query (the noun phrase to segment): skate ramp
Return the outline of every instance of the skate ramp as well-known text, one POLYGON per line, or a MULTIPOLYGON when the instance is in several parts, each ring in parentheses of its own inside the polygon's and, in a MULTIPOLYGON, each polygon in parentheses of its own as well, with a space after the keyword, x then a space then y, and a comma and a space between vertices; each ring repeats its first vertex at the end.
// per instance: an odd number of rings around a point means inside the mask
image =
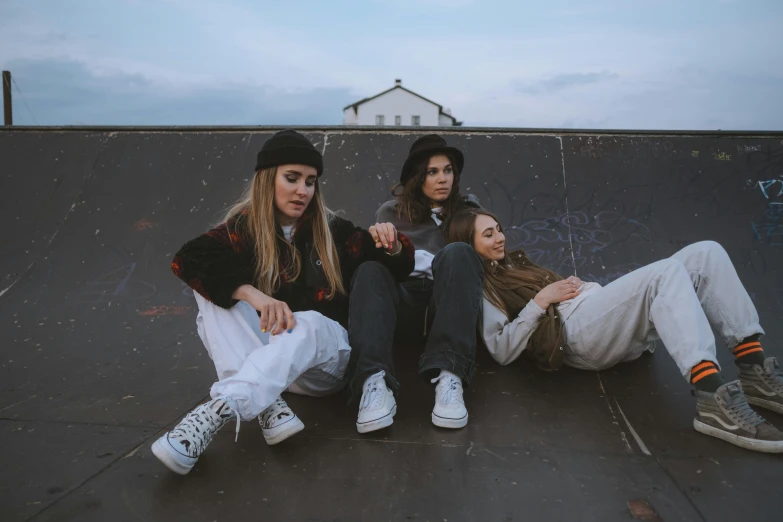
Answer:
MULTIPOLYGON (((169 260, 181 244, 214 223, 251 177, 256 152, 276 128, 24 129, 0 129, 2 167, 0 287, 0 520, 211 520, 263 518, 271 520, 632 520, 646 501, 662 520, 777 520, 783 501, 783 457, 755 454, 700 435, 692 429, 693 398, 665 348, 600 374, 566 369, 549 375, 523 362, 502 368, 481 352, 475 381, 465 394, 471 420, 465 430, 439 430, 429 422, 434 392, 415 375, 420 346, 397 346, 397 364, 402 387, 393 427, 362 437, 354 429, 355 413, 343 395, 322 399, 291 397, 289 403, 306 424, 306 430, 280 446, 266 447, 257 423, 244 423, 238 443, 229 429, 219 434, 190 476, 174 476, 153 457, 149 447, 156 437, 206 398, 216 372, 195 331, 195 303, 191 291, 169 272, 169 260)), ((466 155, 461 191, 474 194, 505 224, 510 247, 524 248, 536 263, 603 284, 696 241, 715 240, 726 248, 758 309, 769 355, 783 356, 783 134, 567 132, 460 128, 443 134, 466 155)), ((359 225, 369 227, 380 204, 387 199, 412 142, 425 131, 337 128, 308 128, 306 134, 325 153, 323 187, 328 205, 359 225)), ((719 341, 719 358, 728 377, 736 375, 727 348, 719 341)), ((783 429, 783 417, 770 413, 764 416, 783 429)))

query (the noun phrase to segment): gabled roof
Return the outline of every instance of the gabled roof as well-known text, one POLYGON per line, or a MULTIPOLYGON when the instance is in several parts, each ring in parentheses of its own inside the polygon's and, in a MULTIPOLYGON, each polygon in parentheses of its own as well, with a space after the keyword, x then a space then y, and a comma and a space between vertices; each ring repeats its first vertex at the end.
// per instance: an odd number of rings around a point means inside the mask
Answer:
POLYGON ((358 113, 358 106, 392 91, 396 89, 400 89, 438 107, 439 113, 452 119, 456 123, 456 118, 444 112, 442 106, 398 84, 391 88, 373 96, 365 98, 347 106, 343 110, 353 108, 354 112, 358 113))

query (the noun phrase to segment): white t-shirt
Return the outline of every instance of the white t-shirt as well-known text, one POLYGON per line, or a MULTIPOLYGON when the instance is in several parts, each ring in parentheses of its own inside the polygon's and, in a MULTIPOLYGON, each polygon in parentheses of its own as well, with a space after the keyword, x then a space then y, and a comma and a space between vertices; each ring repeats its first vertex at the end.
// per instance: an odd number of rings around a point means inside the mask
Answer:
MULTIPOLYGON (((432 262, 435 255, 427 251, 417 249, 415 252, 415 265, 410 277, 419 278, 424 278, 433 279, 432 272, 432 262)), ((442 223, 440 216, 443 207, 433 207, 431 210, 431 217, 437 226, 440 227, 442 223)))
POLYGON ((291 243, 294 226, 295 225, 290 225, 288 226, 281 226, 283 233, 285 240, 291 243))
POLYGON ((435 207, 431 208, 431 217, 438 227, 442 224, 442 220, 440 219, 440 215, 442 211, 442 207, 435 207))

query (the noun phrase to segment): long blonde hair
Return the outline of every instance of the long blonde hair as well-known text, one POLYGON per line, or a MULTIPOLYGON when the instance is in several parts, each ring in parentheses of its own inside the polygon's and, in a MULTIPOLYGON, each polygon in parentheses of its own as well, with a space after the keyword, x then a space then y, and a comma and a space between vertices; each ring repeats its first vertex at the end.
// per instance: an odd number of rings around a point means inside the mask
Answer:
MULTIPOLYGON (((286 240, 278 241, 279 235, 276 229, 276 209, 274 201, 277 167, 269 167, 258 171, 238 201, 230 209, 223 220, 228 226, 231 221, 241 215, 246 215, 248 233, 255 247, 256 261, 255 271, 257 288, 264 293, 271 296, 281 287, 281 277, 288 281, 296 280, 301 272, 302 259, 295 246, 286 240), (285 265, 281 267, 280 243, 286 246, 285 265)), ((304 220, 310 220, 312 225, 314 248, 323 268, 329 287, 326 298, 331 299, 338 294, 345 295, 338 255, 329 225, 334 215, 324 204, 317 180, 314 194, 298 225, 304 220)), ((229 230, 230 240, 235 241, 235 231, 229 230)))

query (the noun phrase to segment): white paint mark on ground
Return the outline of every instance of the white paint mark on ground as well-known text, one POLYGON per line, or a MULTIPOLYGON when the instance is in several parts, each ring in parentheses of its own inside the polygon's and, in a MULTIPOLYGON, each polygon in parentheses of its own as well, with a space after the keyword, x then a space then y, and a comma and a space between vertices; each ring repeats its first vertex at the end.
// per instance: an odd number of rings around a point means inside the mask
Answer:
POLYGON ((494 456, 503 461, 506 461, 507 459, 497 454, 485 447, 486 448, 481 448, 481 451, 483 451, 493 456, 494 456))
POLYGON ((603 385, 600 373, 596 373, 598 379, 600 390, 601 388, 602 395, 605 399, 608 408, 610 412, 614 419, 615 415, 614 412, 605 389, 603 385))
POLYGON ((33 399, 34 398, 38 395, 34 395, 28 398, 0 409, 0 411, 4 411, 8 409, 12 408, 18 405, 26 402, 33 399))
POLYGON ((0 297, 1 297, 11 289, 14 285, 18 283, 21 279, 32 267, 35 263, 36 262, 33 262, 26 268, 24 272, 13 281, 11 285, 1 291, 0 292, 0 297))
MULTIPOLYGON (((611 404, 611 403, 604 387, 600 373, 596 373, 599 382, 599 386, 602 392, 604 398, 613 420, 613 424, 618 425, 619 427, 619 423, 611 404)), ((634 453, 632 446, 630 444, 624 431, 620 430, 620 436, 626 447, 629 453, 634 453)))
POLYGON ((143 443, 133 449, 125 455, 123 456, 121 460, 124 459, 131 457, 144 445, 143 443))
POLYGON ((628 420, 616 399, 615 403, 618 409, 630 432, 643 454, 651 457, 651 453, 644 443, 641 438, 633 427, 628 420))

